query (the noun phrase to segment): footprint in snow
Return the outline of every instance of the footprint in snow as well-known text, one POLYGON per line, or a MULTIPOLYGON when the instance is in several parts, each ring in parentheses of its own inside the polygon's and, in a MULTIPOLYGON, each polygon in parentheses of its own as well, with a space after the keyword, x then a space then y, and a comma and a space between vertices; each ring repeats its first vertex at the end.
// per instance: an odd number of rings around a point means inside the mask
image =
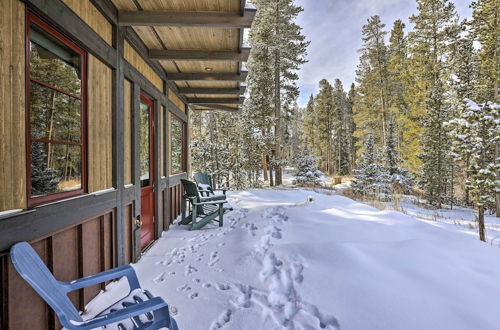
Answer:
POLYGON ((183 292, 191 290, 191 287, 187 284, 185 284, 177 288, 178 293, 179 292, 183 292))
POLYGON ((196 292, 194 292, 188 295, 189 299, 193 300, 198 298, 199 296, 200 295, 196 292))
POLYGON ((220 259, 220 258, 217 251, 213 251, 210 255, 210 259, 207 265, 211 267, 215 265, 220 259))
POLYGON ((161 283, 165 281, 165 272, 162 272, 162 273, 158 275, 158 276, 153 279, 153 282, 157 283, 161 283))
POLYGON ((220 247, 225 246, 225 243, 223 242, 221 243, 219 243, 218 246, 220 247))
POLYGON ((200 283, 201 281, 201 280, 197 278, 193 278, 192 281, 196 283, 200 283))
POLYGON ((231 285, 223 283, 217 283, 216 286, 217 290, 224 291, 231 289, 231 285))
POLYGON ((199 270, 191 265, 186 265, 185 268, 185 275, 188 276, 193 273, 198 271, 199 270))
POLYGON ((213 286, 209 283, 205 283, 201 285, 203 286, 202 287, 207 289, 213 286))
POLYGON ((223 311, 218 317, 212 324, 210 327, 210 330, 215 330, 223 328, 228 323, 231 321, 231 317, 233 313, 234 312, 230 309, 226 309, 228 310, 223 311))

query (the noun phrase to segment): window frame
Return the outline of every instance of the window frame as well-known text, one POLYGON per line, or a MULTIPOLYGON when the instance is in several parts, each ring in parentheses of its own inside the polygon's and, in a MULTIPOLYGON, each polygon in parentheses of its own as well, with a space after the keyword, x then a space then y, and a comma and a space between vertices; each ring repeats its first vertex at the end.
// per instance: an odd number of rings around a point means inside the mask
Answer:
POLYGON ((26 127, 26 183, 27 201, 28 207, 33 207, 38 205, 84 194, 87 192, 87 120, 87 52, 74 41, 60 32, 53 26, 36 15, 27 9, 25 23, 25 63, 26 119, 25 123, 26 127), (81 148, 81 188, 74 190, 50 194, 37 197, 32 197, 31 174, 31 148, 32 142, 49 142, 42 139, 34 139, 31 135, 31 83, 33 82, 66 95, 80 100, 81 104, 80 120, 81 138, 80 143, 64 141, 55 144, 76 145, 81 148), (80 55, 81 61, 80 69, 81 71, 81 89, 80 96, 74 95, 65 91, 40 81, 31 77, 30 68, 30 23, 35 24, 56 39, 80 55))
POLYGON ((170 175, 174 175, 183 173, 187 172, 187 126, 186 122, 174 114, 170 112, 170 124, 168 128, 170 133, 168 136, 170 138, 169 145, 169 165, 170 175), (181 169, 178 171, 172 171, 172 120, 177 120, 181 125, 182 129, 181 146, 182 149, 181 154, 182 157, 181 162, 181 169))

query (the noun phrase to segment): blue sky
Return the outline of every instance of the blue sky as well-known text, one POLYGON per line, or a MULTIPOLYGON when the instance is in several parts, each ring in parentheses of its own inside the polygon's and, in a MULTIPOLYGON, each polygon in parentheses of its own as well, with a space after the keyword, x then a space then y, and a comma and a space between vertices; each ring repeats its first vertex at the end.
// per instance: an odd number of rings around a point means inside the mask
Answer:
MULTIPOLYGON (((311 93, 317 93, 317 87, 319 80, 325 78, 332 82, 337 78, 341 79, 346 90, 354 80, 359 55, 357 51, 361 46, 361 30, 366 21, 370 16, 378 14, 386 25, 386 30, 390 31, 393 23, 396 19, 401 19, 408 25, 408 17, 416 12, 416 0, 296 0, 296 4, 302 6, 304 10, 297 19, 297 23, 303 27, 303 32, 311 43, 308 49, 308 62, 302 68, 299 73, 300 78, 299 85, 301 93, 298 102, 300 106, 305 106, 311 93)), ((470 1, 466 0, 452 0, 454 3, 461 18, 471 17, 470 1)))

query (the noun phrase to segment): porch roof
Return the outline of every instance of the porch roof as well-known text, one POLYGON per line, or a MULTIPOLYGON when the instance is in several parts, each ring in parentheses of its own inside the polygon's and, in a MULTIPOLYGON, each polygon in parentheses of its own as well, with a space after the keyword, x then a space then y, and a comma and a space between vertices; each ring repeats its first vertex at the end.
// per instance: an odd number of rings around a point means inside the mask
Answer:
POLYGON ((175 84, 193 110, 219 110, 236 111, 243 100, 247 72, 243 64, 248 59, 250 48, 243 46, 244 28, 250 28, 257 10, 247 5, 245 0, 172 0, 168 1, 158 0, 111 0, 118 10, 118 25, 131 27, 147 48, 150 61, 158 63, 167 72, 167 78, 175 84))

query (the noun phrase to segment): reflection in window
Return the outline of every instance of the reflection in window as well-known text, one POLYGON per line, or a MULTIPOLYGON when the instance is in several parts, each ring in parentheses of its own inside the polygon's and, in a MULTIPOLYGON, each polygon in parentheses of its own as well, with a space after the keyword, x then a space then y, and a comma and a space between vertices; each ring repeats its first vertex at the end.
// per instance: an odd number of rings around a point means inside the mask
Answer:
POLYGON ((140 175, 141 187, 150 186, 150 137, 149 139, 150 131, 150 108, 145 104, 141 103, 140 106, 140 175))
POLYGON ((83 148, 84 139, 82 135, 82 63, 84 52, 68 41, 48 32, 30 16, 29 35, 29 103, 30 159, 31 163, 28 170, 31 182, 31 198, 72 191, 81 191, 83 187, 83 148))
POLYGON ((171 173, 175 173, 185 171, 184 164, 184 151, 183 153, 184 145, 184 124, 179 120, 173 117, 172 117, 170 130, 171 134, 171 173))

